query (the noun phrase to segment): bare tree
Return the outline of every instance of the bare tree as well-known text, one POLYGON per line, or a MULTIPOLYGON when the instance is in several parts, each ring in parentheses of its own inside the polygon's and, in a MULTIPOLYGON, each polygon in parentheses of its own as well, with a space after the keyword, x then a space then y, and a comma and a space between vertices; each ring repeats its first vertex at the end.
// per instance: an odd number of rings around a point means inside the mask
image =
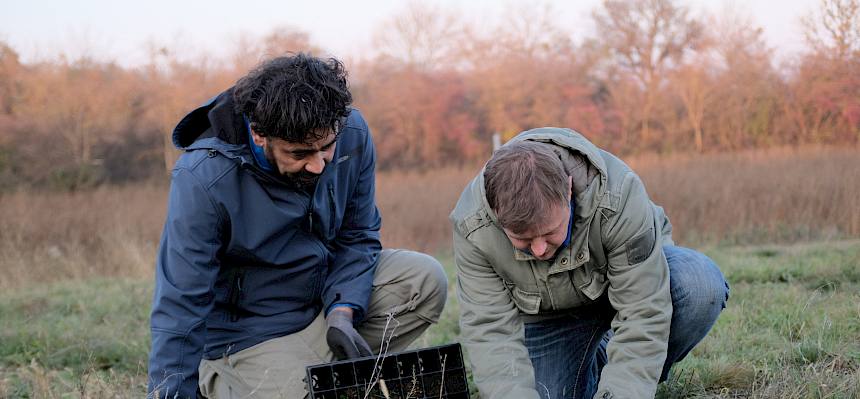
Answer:
POLYGON ((733 149, 770 141, 774 132, 772 121, 778 112, 780 95, 776 93, 780 78, 772 66, 773 50, 766 43, 763 30, 749 13, 742 9, 730 6, 724 8, 710 25, 713 47, 707 52, 711 59, 707 64, 712 69, 714 82, 710 95, 716 107, 710 116, 706 115, 705 131, 716 140, 722 148, 733 149))
POLYGON ((801 18, 801 22, 804 28, 804 36, 811 47, 819 52, 830 55, 836 59, 844 60, 856 52, 860 51, 860 0, 819 0, 819 10, 801 18))
POLYGON ((133 80, 126 71, 114 64, 103 64, 87 59, 80 59, 71 63, 41 64, 26 75, 21 104, 17 112, 22 120, 26 120, 32 129, 45 137, 63 144, 65 167, 73 167, 82 171, 99 165, 102 161, 96 152, 97 146, 115 140, 120 132, 134 120, 133 109, 133 80))
POLYGON ((309 34, 305 31, 289 26, 281 26, 273 29, 261 38, 252 36, 244 35, 239 36, 235 43, 230 58, 232 62, 233 73, 237 76, 241 76, 265 59, 282 56, 288 53, 307 52, 320 56, 323 52, 322 48, 313 43, 309 34))
POLYGON ((377 29, 374 35, 374 42, 381 56, 402 60, 411 67, 424 70, 432 70, 441 66, 452 53, 456 52, 457 42, 463 38, 465 31, 461 20, 454 14, 433 6, 415 1, 408 3, 405 9, 400 13, 395 15, 377 29))
POLYGON ((561 54, 567 55, 571 53, 573 45, 569 32, 562 29, 558 21, 556 10, 548 3, 527 4, 523 3, 517 6, 510 4, 503 14, 502 25, 498 26, 494 36, 499 50, 509 56, 516 55, 522 58, 530 59, 550 57, 561 54))
POLYGON ((702 35, 702 27, 698 20, 690 16, 688 8, 677 4, 672 0, 604 0, 601 8, 592 14, 596 25, 598 41, 603 43, 610 56, 623 68, 634 76, 642 92, 640 120, 641 126, 641 138, 647 142, 651 139, 649 124, 659 87, 666 76, 667 70, 690 50, 696 48, 702 35))
POLYGON ((697 63, 689 63, 679 68, 674 75, 676 90, 684 106, 687 119, 694 134, 694 142, 696 151, 700 153, 704 152, 703 129, 703 124, 706 105, 707 101, 711 94, 711 82, 706 69, 704 65, 697 63))
MULTIPOLYGON (((174 163, 181 153, 174 145, 172 139, 172 132, 178 120, 190 109, 200 104, 234 82, 241 72, 237 71, 238 67, 235 63, 226 67, 218 67, 205 58, 185 59, 179 55, 189 52, 180 44, 172 46, 149 43, 149 58, 147 64, 141 67, 138 76, 145 82, 141 94, 145 102, 144 111, 145 124, 161 134, 164 166, 167 172, 171 171, 174 163)), ((234 54, 232 59, 234 63, 238 57, 234 54)))
POLYGON ((322 49, 311 42, 310 36, 307 32, 286 26, 273 29, 273 30, 263 38, 263 48, 262 55, 267 58, 282 56, 288 53, 295 52, 308 52, 321 55, 322 49))

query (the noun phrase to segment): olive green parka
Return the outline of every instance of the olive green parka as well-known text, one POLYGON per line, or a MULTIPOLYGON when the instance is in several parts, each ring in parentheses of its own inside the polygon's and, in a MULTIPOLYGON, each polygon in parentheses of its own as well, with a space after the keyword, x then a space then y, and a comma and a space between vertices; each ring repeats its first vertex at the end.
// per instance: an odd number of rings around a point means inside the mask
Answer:
POLYGON ((452 223, 460 315, 461 338, 471 360, 474 378, 482 397, 493 399, 516 399, 539 398, 535 385, 534 374, 524 342, 524 323, 552 317, 595 302, 606 294, 616 313, 610 325, 614 334, 607 347, 608 361, 602 372, 596 398, 653 398, 666 355, 672 310, 668 265, 661 247, 672 244, 671 226, 661 207, 652 203, 639 177, 623 162, 611 154, 598 148, 578 133, 562 128, 538 128, 521 133, 511 141, 530 140, 548 144, 558 155, 573 181, 574 221, 570 245, 559 249, 554 261, 541 261, 515 248, 504 233, 486 199, 483 170, 466 187, 450 217, 452 223))

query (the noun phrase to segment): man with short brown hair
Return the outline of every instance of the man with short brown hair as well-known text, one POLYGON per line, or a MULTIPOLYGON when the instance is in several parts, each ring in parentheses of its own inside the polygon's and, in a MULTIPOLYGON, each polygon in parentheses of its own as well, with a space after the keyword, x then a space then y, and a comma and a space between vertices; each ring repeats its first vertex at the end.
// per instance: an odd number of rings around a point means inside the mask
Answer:
POLYGON ((670 224, 662 209, 651 202, 639 177, 619 159, 600 149, 571 129, 541 128, 521 133, 498 151, 464 191, 450 217, 454 225, 454 247, 461 312, 461 337, 471 358, 475 382, 484 398, 635 398, 655 396, 657 382, 665 380, 672 365, 681 360, 710 330, 728 299, 728 285, 717 266, 702 253, 673 245, 670 224))

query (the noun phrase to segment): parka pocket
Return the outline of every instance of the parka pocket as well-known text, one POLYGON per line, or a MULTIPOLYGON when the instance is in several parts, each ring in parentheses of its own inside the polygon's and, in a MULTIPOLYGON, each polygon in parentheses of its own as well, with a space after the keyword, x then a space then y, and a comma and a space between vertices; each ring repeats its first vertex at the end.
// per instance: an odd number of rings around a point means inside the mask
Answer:
POLYGON ((576 288, 592 301, 597 300, 605 292, 608 285, 608 280, 605 273, 606 269, 604 268, 601 269, 592 267, 583 267, 572 272, 571 278, 576 288))
POLYGON ((541 300, 541 296, 539 292, 532 292, 523 290, 512 283, 506 281, 504 282, 510 293, 513 301, 520 311, 527 314, 538 314, 540 309, 541 300))

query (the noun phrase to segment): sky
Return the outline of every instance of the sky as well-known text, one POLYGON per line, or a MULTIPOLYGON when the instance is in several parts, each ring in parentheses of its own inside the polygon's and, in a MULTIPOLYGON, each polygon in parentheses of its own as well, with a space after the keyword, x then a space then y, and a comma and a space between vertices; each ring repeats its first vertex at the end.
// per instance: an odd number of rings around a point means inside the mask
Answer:
MULTIPOLYGON (((106 0, 0 0, 0 41, 6 42, 27 62, 52 58, 62 53, 72 59, 85 55, 101 60, 112 60, 128 66, 146 62, 149 43, 173 48, 194 49, 203 54, 221 55, 234 45, 241 34, 255 38, 281 26, 290 26, 309 32, 312 41, 340 58, 358 57, 372 51, 372 35, 384 21, 405 8, 407 0, 331 0, 247 0, 242 2, 214 0, 154 0, 144 1, 106 0)), ((764 30, 765 38, 780 56, 789 56, 803 49, 799 17, 815 9, 819 0, 745 0, 680 0, 696 13, 721 11, 728 3, 748 13, 764 30)), ((424 0, 443 9, 455 11, 472 24, 499 23, 505 6, 530 5, 539 0, 424 0)), ((548 1, 558 18, 558 22, 572 32, 575 42, 592 32, 590 12, 599 6, 600 0, 557 0, 548 1)))

